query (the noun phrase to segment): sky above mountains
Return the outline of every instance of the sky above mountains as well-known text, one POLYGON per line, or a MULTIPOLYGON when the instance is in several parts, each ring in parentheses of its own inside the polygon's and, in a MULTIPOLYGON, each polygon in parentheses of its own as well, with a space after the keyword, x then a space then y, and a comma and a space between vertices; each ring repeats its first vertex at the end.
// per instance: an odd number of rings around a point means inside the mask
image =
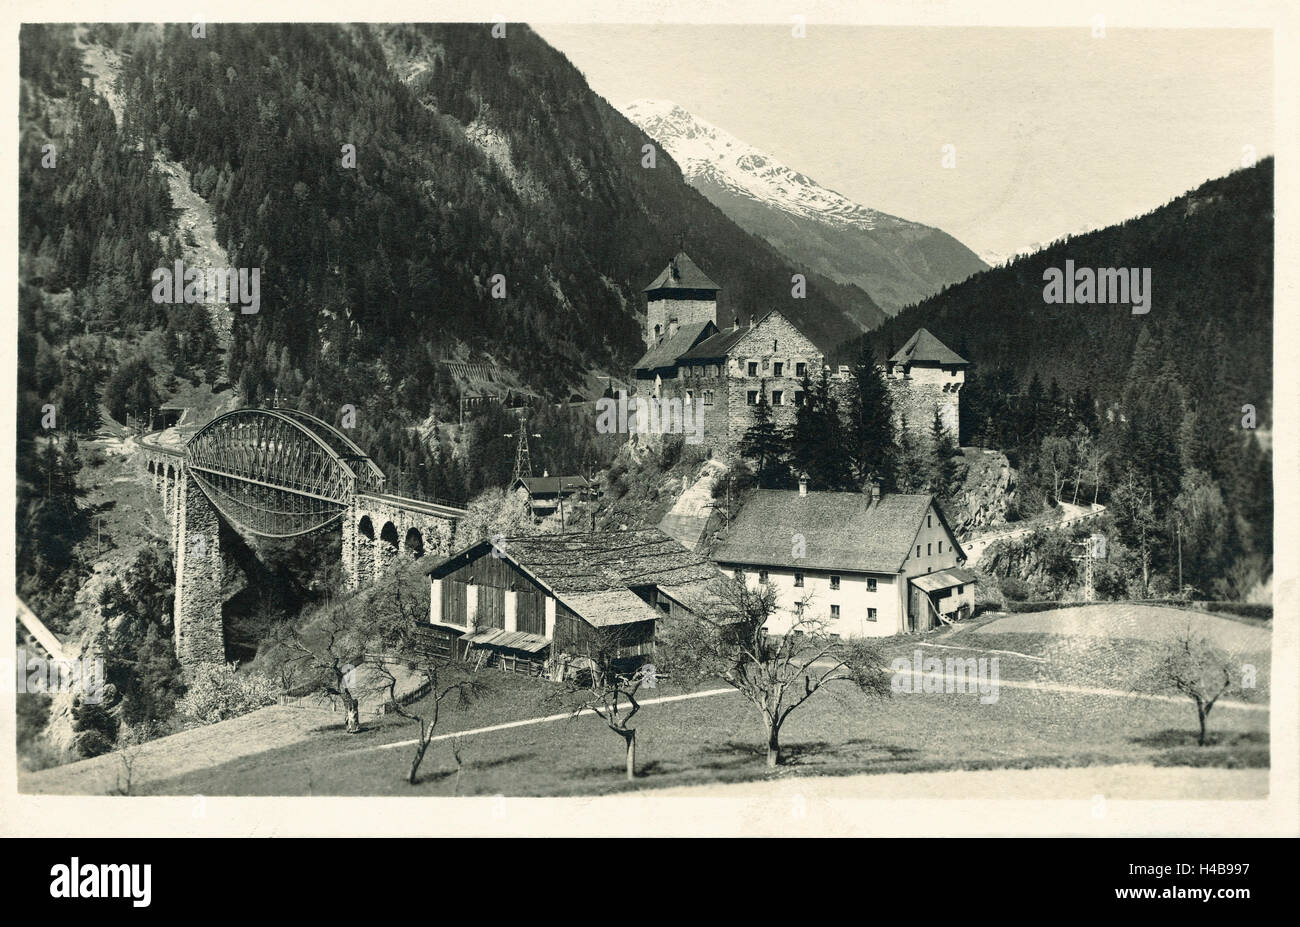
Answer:
POLYGON ((873 209, 941 228, 992 262, 1071 233, 1099 228, 1148 211, 1195 186, 1240 167, 1249 145, 1258 158, 1274 152, 1272 38, 1263 30, 1109 30, 1099 39, 1084 29, 936 28, 809 26, 805 39, 792 38, 789 27, 738 25, 547 25, 534 28, 584 72, 592 88, 617 107, 639 98, 669 99, 832 189, 873 209), (944 168, 944 145, 952 145, 956 167, 944 168))

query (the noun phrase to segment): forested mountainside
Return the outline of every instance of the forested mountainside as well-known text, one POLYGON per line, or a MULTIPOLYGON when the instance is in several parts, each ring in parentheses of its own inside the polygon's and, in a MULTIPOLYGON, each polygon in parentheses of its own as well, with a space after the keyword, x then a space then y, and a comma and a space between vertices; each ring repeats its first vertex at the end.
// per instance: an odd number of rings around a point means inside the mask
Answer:
MULTIPOLYGON (((1204 184, 1143 216, 1084 235, 1063 239, 1035 253, 977 275, 903 311, 871 336, 878 350, 897 350, 918 327, 925 327, 986 374, 1006 366, 1025 384, 1036 375, 1045 383, 1055 379, 1067 393, 1088 386, 1103 403, 1121 398, 1141 339, 1143 375, 1154 377, 1170 363, 1193 405, 1222 414, 1221 421, 1236 421, 1243 403, 1256 405, 1262 426, 1271 420, 1273 327, 1273 159, 1204 184), (1152 292, 1149 313, 1134 315, 1126 305, 1046 304, 1044 270, 1064 267, 1068 258, 1076 268, 1151 268, 1152 292)), ((846 358, 857 355, 852 344, 838 353, 846 358)))
MULTIPOLYGON (((182 163, 216 214, 218 235, 235 265, 261 268, 261 312, 237 322, 228 365, 231 377, 254 404, 277 387, 309 406, 368 400, 378 386, 405 416, 424 418, 437 397, 436 360, 469 352, 493 357, 543 393, 559 396, 593 366, 621 372, 636 358, 641 345, 636 314, 639 292, 684 239, 724 290, 722 312, 755 313, 790 301, 790 267, 765 244, 738 229, 683 181, 677 166, 661 154, 654 170, 641 167, 643 134, 590 91, 580 73, 525 26, 511 25, 504 40, 477 25, 391 26, 219 25, 200 40, 181 27, 98 29, 122 53, 123 141, 182 163), (341 148, 356 145, 356 168, 343 168, 341 148), (506 298, 493 298, 490 281, 504 275, 506 298)), ((815 282, 793 311, 817 338, 831 344, 862 329, 849 319, 842 292, 828 295, 815 282)))
POLYGON ((1111 565, 1130 559, 1126 580, 1133 595, 1178 588, 1179 577, 1203 594, 1240 598, 1267 587, 1273 548, 1273 493, 1271 444, 1273 319, 1273 160, 1269 159, 1204 185, 1137 219, 1061 242, 1005 266, 986 271, 907 310, 867 338, 845 347, 882 356, 893 353, 919 327, 927 328, 971 363, 961 394, 961 444, 1003 449, 1020 473, 1025 516, 1057 500, 1106 503, 1126 552, 1112 547, 1111 565), (1078 268, 1151 268, 1150 306, 1146 314, 1133 314, 1130 305, 1049 304, 1044 301, 1045 269, 1064 268, 1068 259, 1078 268))

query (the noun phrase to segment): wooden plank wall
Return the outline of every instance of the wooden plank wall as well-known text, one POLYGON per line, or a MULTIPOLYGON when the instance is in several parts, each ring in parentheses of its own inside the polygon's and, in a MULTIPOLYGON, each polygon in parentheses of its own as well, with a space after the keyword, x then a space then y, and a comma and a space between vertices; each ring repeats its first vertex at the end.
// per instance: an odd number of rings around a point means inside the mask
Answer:
POLYGON ((465 583, 448 579, 443 581, 442 588, 442 622, 462 627, 466 626, 467 588, 465 583))
POLYGON ((532 590, 522 589, 517 592, 516 611, 516 626, 518 631, 545 636, 545 596, 539 592, 532 590))
POLYGON ((476 618, 475 622, 477 628, 482 629, 493 628, 504 629, 505 625, 504 616, 505 588, 486 585, 480 585, 476 587, 478 596, 476 618))

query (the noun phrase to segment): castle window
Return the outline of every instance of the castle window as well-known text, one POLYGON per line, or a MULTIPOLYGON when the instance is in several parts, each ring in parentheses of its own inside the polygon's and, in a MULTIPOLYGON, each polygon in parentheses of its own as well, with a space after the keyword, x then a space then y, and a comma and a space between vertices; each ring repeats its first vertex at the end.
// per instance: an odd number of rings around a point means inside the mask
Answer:
POLYGON ((807 363, 797 362, 795 366, 795 376, 801 379, 807 376, 807 363))
POLYGON ((713 390, 704 390, 702 398, 702 405, 709 406, 713 405, 713 390))
POLYGON ((783 376, 783 372, 784 364, 781 362, 773 362, 773 377, 779 377, 783 376))
POLYGON ((758 392, 754 390, 747 391, 747 405, 757 405, 758 401, 758 392))
POLYGON ((916 556, 919 557, 921 556, 921 548, 919 544, 916 549, 916 556))
POLYGON ((926 556, 930 556, 932 552, 931 549, 932 545, 928 543, 927 542, 926 549, 926 556))
POLYGON ((801 588, 804 586, 804 574, 801 572, 796 572, 794 576, 794 587, 801 588))
POLYGON ((685 390, 685 404, 691 404, 694 398, 694 394, 693 390, 685 390))
POLYGON ((830 588, 832 591, 840 589, 840 576, 836 575, 832 575, 830 578, 830 588))
POLYGON ((964 587, 963 585, 959 585, 956 589, 956 594, 960 596, 963 592, 964 587))
POLYGON ((876 591, 877 587, 877 580, 873 577, 868 577, 867 580, 867 591, 872 592, 876 591))
MULTIPOLYGON (((837 619, 840 617, 840 605, 831 605, 830 609, 831 619, 837 619)), ((833 639, 838 639, 838 635, 832 635, 833 639)))
POLYGON ((932 527, 932 517, 931 515, 927 515, 927 528, 932 527))
POLYGON ((867 620, 874 622, 877 620, 877 609, 869 607, 867 610, 867 620))
POLYGON ((654 334, 657 340, 660 335, 661 331, 661 326, 657 323, 654 327, 654 334))
POLYGON ((757 362, 749 362, 747 368, 747 374, 752 377, 758 375, 758 366, 757 362))
POLYGON ((779 390, 774 390, 772 393, 772 405, 777 406, 783 405, 783 391, 779 390))
POLYGON ((937 548, 937 552, 941 554, 942 552, 942 541, 939 541, 938 544, 937 548))

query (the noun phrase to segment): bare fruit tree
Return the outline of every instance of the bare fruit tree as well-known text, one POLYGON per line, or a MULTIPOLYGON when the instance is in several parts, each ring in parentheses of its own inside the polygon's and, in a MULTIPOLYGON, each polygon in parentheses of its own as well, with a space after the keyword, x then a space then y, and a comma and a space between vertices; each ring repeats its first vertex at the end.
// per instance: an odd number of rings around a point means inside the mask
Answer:
POLYGON ((1207 722, 1212 709, 1220 698, 1240 691, 1238 664, 1230 655, 1216 647, 1208 638, 1198 634, 1189 626, 1165 644, 1163 652, 1140 675, 1133 688, 1137 691, 1155 694, 1183 695, 1191 699, 1196 706, 1199 724, 1198 746, 1207 745, 1207 722))
POLYGON ((781 763, 780 733, 789 716, 828 684, 845 682, 871 697, 889 697, 891 692, 885 659, 878 643, 861 639, 839 640, 830 635, 825 621, 814 616, 808 598, 796 604, 796 617, 785 635, 770 634, 765 628, 778 606, 776 590, 764 582, 749 588, 743 577, 719 580, 710 589, 711 606, 702 606, 700 615, 675 618, 664 627, 662 667, 681 683, 696 684, 718 678, 737 689, 760 714, 767 736, 767 766, 774 767, 781 763))
POLYGON ((551 691, 551 698, 565 698, 570 705, 573 719, 589 711, 598 716, 606 726, 624 740, 626 778, 631 781, 635 779, 637 737, 631 722, 640 709, 636 694, 643 688, 655 687, 655 667, 650 664, 635 666, 619 655, 628 637, 618 625, 589 631, 578 650, 581 655, 574 663, 576 670, 561 681, 561 686, 551 691))
POLYGON ((347 733, 360 732, 360 699, 363 695, 358 670, 365 660, 368 633, 361 606, 354 600, 335 600, 328 603, 301 628, 285 627, 278 636, 277 648, 282 655, 281 680, 293 680, 310 692, 341 700, 345 710, 347 733))
MULTIPOLYGON (((408 784, 417 784, 419 770, 438 728, 445 702, 465 707, 488 690, 486 684, 469 663, 458 659, 454 642, 440 643, 421 630, 416 622, 427 617, 427 604, 397 583, 380 592, 371 602, 370 621, 374 636, 369 662, 376 684, 386 694, 385 709, 419 725, 419 735, 407 774, 408 784), (405 686, 406 693, 398 693, 399 686, 405 686)), ((457 788, 459 784, 460 761, 458 743, 452 743, 457 762, 457 788)))

